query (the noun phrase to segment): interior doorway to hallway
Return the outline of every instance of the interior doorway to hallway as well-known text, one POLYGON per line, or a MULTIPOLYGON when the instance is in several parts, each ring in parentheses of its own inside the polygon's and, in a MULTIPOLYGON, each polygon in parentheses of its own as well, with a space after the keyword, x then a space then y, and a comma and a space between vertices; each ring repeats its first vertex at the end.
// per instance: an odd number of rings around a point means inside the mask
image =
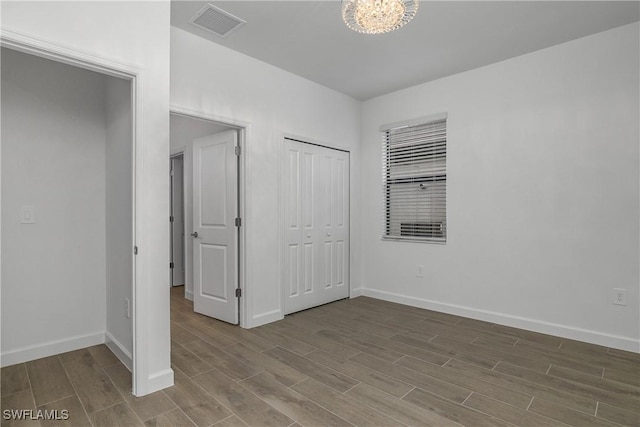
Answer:
POLYGON ((244 137, 244 128, 237 126, 218 122, 190 112, 171 111, 170 121, 172 177, 171 175, 172 201, 169 217, 172 228, 172 286, 184 285, 185 297, 194 302, 194 311, 233 324, 241 324, 240 313, 242 269, 241 184, 242 171, 241 148, 244 137), (178 270, 184 267, 184 275, 178 270), (182 224, 178 221, 181 214, 182 224))
POLYGON ((180 286, 185 284, 185 234, 184 211, 185 207, 184 202, 184 153, 180 153, 171 157, 170 162, 170 224, 171 230, 170 234, 171 256, 170 264, 171 280, 171 286, 180 286))

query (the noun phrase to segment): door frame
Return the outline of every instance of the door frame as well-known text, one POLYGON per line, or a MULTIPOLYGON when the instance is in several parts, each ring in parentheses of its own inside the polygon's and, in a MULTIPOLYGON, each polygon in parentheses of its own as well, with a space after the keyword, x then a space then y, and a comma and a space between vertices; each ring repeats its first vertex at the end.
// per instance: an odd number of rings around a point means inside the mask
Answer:
MULTIPOLYGON (((187 240, 185 214, 186 216, 185 195, 184 164, 185 155, 185 150, 180 150, 170 154, 170 162, 176 158, 181 157, 183 162, 182 173, 182 204, 181 202, 182 210, 182 215, 183 221, 182 225, 183 239, 182 264, 185 271, 185 283, 186 281, 186 242, 187 240)), ((173 212, 173 202, 174 198, 173 185, 175 174, 170 174, 170 212, 173 212)), ((170 262, 175 262, 173 253, 174 247, 173 230, 175 221, 171 221, 170 245, 171 249, 171 257, 170 262)), ((174 282, 174 268, 170 272, 171 276, 170 283, 170 288, 174 287, 173 280, 174 282)), ((171 163, 170 165, 170 173, 173 171, 171 163)))
POLYGON ((73 49, 38 39, 4 28, 0 32, 0 46, 27 54, 129 81, 131 86, 132 136, 131 134, 132 174, 131 188, 132 192, 132 239, 133 245, 131 249, 132 271, 132 299, 133 309, 131 314, 133 342, 133 350, 132 354, 118 347, 123 353, 119 355, 130 360, 122 362, 132 370, 132 393, 137 396, 143 394, 149 387, 149 379, 147 363, 150 357, 146 344, 148 311, 145 296, 149 285, 142 277, 147 264, 146 257, 137 257, 139 221, 138 215, 142 210, 142 202, 143 196, 142 185, 144 181, 143 168, 144 159, 142 154, 144 151, 142 117, 142 82, 144 81, 142 68, 114 61, 109 58, 92 55, 73 49))
POLYGON ((286 154, 286 141, 287 139, 302 143, 339 151, 348 153, 349 157, 349 183, 347 201, 349 208, 349 216, 348 220, 349 228, 349 252, 347 257, 349 264, 349 276, 348 297, 352 298, 352 290, 351 233, 351 187, 352 183, 351 174, 351 150, 333 145, 325 142, 285 132, 281 132, 280 137, 279 174, 279 188, 278 192, 279 220, 278 242, 279 246, 279 273, 280 285, 279 290, 280 294, 281 318, 285 318, 286 291, 284 277, 286 273, 285 263, 286 253, 286 218, 287 214, 285 204, 285 186, 288 185, 284 171, 286 154))
MULTIPOLYGON (((217 115, 209 112, 195 110, 172 104, 169 109, 169 114, 194 119, 208 121, 234 129, 238 132, 238 145, 241 151, 237 164, 237 208, 238 216, 243 221, 238 229, 237 272, 237 287, 241 289, 242 295, 239 299, 239 326, 245 328, 249 326, 252 315, 251 304, 251 290, 246 279, 246 202, 246 172, 247 162, 246 158, 247 142, 249 138, 251 126, 250 122, 243 121, 217 115)), ((190 260, 185 249, 185 264, 188 265, 190 260)), ((189 232, 185 229, 185 240, 189 232)), ((171 155, 177 154, 181 151, 174 151, 171 155)), ((193 282, 193 273, 190 278, 193 282)))

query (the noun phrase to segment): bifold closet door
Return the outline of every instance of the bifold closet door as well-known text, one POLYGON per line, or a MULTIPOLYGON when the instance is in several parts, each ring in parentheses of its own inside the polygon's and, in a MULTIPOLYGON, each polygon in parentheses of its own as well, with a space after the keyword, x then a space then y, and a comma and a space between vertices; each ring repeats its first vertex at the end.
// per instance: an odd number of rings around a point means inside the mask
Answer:
POLYGON ((285 315, 344 298, 349 297, 349 153, 342 151, 305 143, 285 138, 284 199, 285 225, 284 271, 285 315))

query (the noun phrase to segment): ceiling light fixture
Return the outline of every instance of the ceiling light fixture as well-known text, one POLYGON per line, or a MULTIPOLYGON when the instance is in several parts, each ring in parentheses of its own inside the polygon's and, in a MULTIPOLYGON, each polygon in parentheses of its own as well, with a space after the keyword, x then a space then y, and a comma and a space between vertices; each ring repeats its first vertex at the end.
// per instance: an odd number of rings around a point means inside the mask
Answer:
POLYGON ((342 12, 343 20, 349 28, 357 32, 368 34, 378 34, 390 32, 400 28, 412 20, 416 13, 418 8, 418 0, 343 0, 342 5, 342 12))

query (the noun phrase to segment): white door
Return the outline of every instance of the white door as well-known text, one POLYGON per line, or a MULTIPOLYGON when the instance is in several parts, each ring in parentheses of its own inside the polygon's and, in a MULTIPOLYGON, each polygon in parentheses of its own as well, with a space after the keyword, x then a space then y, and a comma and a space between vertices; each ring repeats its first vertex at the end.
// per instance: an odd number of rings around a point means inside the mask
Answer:
POLYGON ((286 149, 284 187, 285 224, 284 272, 285 314, 291 313, 347 297, 349 296, 349 153, 306 143, 285 139, 286 149))
POLYGON ((170 216, 171 226, 171 245, 172 249, 171 266, 171 280, 172 286, 180 286, 185 284, 184 245, 184 218, 183 214, 184 210, 183 183, 183 156, 171 157, 171 212, 170 216))
POLYGON ((235 152, 237 141, 237 131, 228 131, 222 133, 206 136, 193 141, 193 220, 194 308, 196 312, 234 324, 238 324, 238 301, 235 293, 237 286, 237 264, 238 242, 235 221, 237 214, 237 158, 235 152))

